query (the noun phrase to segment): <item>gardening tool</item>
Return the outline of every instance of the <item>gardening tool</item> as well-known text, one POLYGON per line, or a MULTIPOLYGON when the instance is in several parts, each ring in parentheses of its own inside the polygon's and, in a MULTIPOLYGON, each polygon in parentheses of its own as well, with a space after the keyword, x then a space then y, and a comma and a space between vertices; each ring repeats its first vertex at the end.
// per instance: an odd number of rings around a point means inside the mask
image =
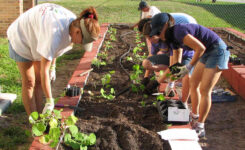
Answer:
POLYGON ((164 95, 164 93, 152 93, 153 96, 164 95))
POLYGON ((80 74, 79 75, 80 77, 92 71, 94 69, 92 68, 80 74))
POLYGON ((86 108, 81 108, 79 107, 66 104, 55 104, 55 107, 60 108, 68 108, 80 111, 84 111, 85 109, 86 108))

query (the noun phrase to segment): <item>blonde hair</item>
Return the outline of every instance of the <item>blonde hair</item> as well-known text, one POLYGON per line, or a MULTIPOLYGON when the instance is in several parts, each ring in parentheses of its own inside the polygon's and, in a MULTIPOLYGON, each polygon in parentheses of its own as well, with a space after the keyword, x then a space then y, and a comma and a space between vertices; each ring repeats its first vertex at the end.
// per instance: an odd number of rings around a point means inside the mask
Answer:
POLYGON ((100 26, 98 20, 98 15, 94 7, 90 7, 86 9, 81 12, 79 17, 76 20, 72 21, 71 25, 70 25, 69 29, 70 31, 72 27, 75 27, 80 28, 80 23, 81 19, 84 19, 84 23, 87 30, 91 35, 91 36, 96 38, 97 37, 99 36, 100 30, 100 26))

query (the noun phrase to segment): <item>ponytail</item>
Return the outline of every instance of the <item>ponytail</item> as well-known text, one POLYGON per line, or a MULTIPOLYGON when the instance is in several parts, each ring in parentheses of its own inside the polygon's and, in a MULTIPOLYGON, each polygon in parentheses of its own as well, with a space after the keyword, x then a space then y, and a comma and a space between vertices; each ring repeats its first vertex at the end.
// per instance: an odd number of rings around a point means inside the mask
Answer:
POLYGON ((98 20, 98 16, 97 12, 94 7, 93 8, 92 6, 82 11, 80 14, 81 19, 84 19, 85 26, 86 28, 89 32, 90 34, 91 32, 91 36, 96 37, 100 36, 99 35, 100 30, 100 26, 98 20))
POLYGON ((98 15, 94 7, 90 7, 86 9, 81 12, 79 17, 71 23, 70 29, 73 25, 75 27, 79 27, 80 29, 80 22, 83 18, 84 19, 84 23, 87 30, 91 35, 92 37, 97 38, 99 36, 100 30, 100 26, 98 20, 98 15))

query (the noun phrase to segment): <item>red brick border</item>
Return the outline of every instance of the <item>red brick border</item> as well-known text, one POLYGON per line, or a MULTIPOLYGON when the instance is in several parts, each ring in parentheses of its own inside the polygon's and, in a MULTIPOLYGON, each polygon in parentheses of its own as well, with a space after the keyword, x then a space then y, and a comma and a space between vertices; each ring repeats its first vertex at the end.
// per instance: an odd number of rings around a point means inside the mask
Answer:
MULTIPOLYGON (((228 68, 229 66, 228 70, 224 70, 222 73, 222 75, 228 82, 233 88, 239 96, 241 96, 244 100, 245 98, 245 94, 244 90, 245 82, 245 66, 243 65, 234 65, 230 63, 229 62, 228 68)), ((245 40, 245 34, 231 28, 222 28, 229 33, 234 35, 241 39, 245 40)))
MULTIPOLYGON (((83 88, 86 82, 89 75, 89 73, 85 75, 81 76, 78 76, 82 73, 90 69, 91 67, 91 63, 94 57, 96 57, 98 52, 99 52, 100 47, 101 47, 104 40, 105 35, 108 29, 109 24, 107 23, 105 23, 101 25, 101 27, 100 36, 98 40, 93 43, 93 48, 91 52, 85 52, 83 57, 81 58, 80 62, 74 72, 68 84, 77 86, 83 88)), ((73 106, 77 106, 79 103, 81 96, 80 94, 80 96, 72 97, 63 97, 59 99, 58 104, 68 104, 73 106)), ((35 137, 29 149, 32 150, 51 150, 53 149, 46 145, 39 143, 39 137, 35 137)), ((63 112, 62 113, 62 118, 67 117, 74 113, 74 110, 68 108, 64 108, 63 112)))

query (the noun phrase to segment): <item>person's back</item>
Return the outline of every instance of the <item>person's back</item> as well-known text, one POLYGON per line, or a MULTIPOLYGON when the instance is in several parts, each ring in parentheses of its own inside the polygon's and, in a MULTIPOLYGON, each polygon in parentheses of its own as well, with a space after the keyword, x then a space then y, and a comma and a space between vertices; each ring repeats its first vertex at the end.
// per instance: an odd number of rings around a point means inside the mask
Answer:
POLYGON ((148 9, 150 10, 146 11, 142 11, 142 14, 141 19, 147 18, 151 17, 150 18, 154 16, 159 13, 161 13, 161 12, 157 7, 153 6, 148 6, 148 9))
POLYGON ((57 50, 61 50, 69 46, 71 42, 69 38, 69 34, 68 29, 71 22, 76 19, 76 15, 67 9, 61 6, 55 4, 45 3, 46 4, 41 4, 34 7, 27 11, 14 21, 10 26, 7 31, 7 35, 10 42, 14 50, 21 56, 30 60, 37 60, 37 61, 41 59, 40 53, 44 53, 48 49, 52 49, 53 55, 56 56, 57 54, 57 50), (53 30, 55 26, 55 30, 53 30))
POLYGON ((170 14, 174 19, 175 20, 175 24, 186 23, 192 23, 197 24, 197 21, 191 16, 187 14, 183 13, 170 13, 170 14))

